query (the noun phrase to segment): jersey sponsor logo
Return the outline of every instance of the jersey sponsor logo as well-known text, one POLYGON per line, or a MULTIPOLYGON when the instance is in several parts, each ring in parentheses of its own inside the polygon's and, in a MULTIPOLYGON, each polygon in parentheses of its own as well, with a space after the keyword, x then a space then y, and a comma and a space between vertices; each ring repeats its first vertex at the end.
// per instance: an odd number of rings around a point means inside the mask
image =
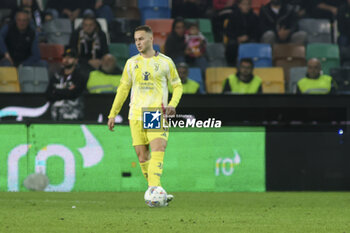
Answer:
POLYGON ((144 81, 148 81, 150 76, 150 73, 147 71, 143 73, 143 77, 144 81))

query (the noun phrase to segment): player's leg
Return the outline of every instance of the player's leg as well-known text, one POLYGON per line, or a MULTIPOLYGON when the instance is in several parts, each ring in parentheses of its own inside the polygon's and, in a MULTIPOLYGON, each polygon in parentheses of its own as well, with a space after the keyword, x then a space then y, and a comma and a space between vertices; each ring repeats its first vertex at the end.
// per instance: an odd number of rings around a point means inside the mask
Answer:
POLYGON ((148 174, 148 178, 149 186, 161 186, 160 180, 163 170, 163 166, 164 154, 167 143, 166 139, 160 138, 155 138, 150 142, 151 152, 151 157, 149 165, 148 174))
POLYGON ((138 145, 134 146, 136 154, 137 154, 142 172, 146 180, 148 181, 148 172, 150 156, 149 145, 138 145))
MULTIPOLYGON (((156 138, 150 142, 151 151, 151 158, 149 168, 149 186, 161 186, 161 184, 160 180, 163 170, 163 165, 164 155, 167 143, 167 140, 164 138, 156 138)), ((174 196, 170 194, 167 194, 167 202, 169 202, 173 200, 174 196)))
POLYGON ((134 120, 130 120, 129 122, 131 133, 133 145, 134 147, 139 160, 140 166, 143 174, 147 181, 148 183, 148 169, 150 156, 149 148, 149 144, 146 133, 141 129, 142 125, 141 121, 134 120))

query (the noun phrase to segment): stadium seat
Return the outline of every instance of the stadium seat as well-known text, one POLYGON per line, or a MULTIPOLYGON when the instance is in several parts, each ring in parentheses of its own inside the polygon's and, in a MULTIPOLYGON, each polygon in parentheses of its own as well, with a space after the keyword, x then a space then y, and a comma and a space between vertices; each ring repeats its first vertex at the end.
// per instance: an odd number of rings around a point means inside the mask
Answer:
POLYGON ((225 54, 225 47, 223 43, 208 43, 206 50, 207 52, 208 61, 209 67, 223 67, 227 66, 227 64, 225 54))
POLYGON ((156 8, 170 8, 169 1, 167 0, 146 0, 148 1, 142 0, 138 0, 138 7, 141 8, 149 8, 147 7, 156 8))
POLYGON ((46 67, 37 67, 23 66, 18 69, 18 72, 19 80, 22 92, 29 93, 43 93, 46 91, 49 81, 48 71, 46 67))
POLYGON ((172 29, 173 19, 147 19, 145 23, 145 24, 150 26, 152 28, 153 34, 154 43, 159 45, 162 47, 163 47, 169 34, 171 33, 172 29))
POLYGON ((322 69, 325 74, 330 74, 330 70, 331 68, 335 68, 340 66, 340 54, 338 45, 334 44, 320 43, 313 43, 307 45, 306 54, 307 60, 308 60, 315 57, 319 59, 322 65, 322 69))
POLYGON ((285 93, 285 82, 283 68, 279 67, 273 67, 269 68, 255 68, 253 73, 258 76, 262 79, 262 90, 264 94, 267 93, 277 93, 281 94, 285 93))
POLYGON ((305 77, 307 72, 307 67, 294 67, 290 69, 290 79, 288 85, 288 92, 291 93, 296 93, 297 91, 297 82, 301 79, 305 77))
MULTIPOLYGON (((149 7, 145 8, 142 8, 141 11, 141 23, 144 24, 147 19, 167 18, 169 18, 171 17, 171 10, 170 8, 158 7, 149 7)), ((146 0, 145 2, 147 2, 146 0)))
POLYGON ((299 30, 304 31, 307 33, 307 39, 308 43, 332 43, 331 25, 328 19, 315 19, 307 18, 305 19, 301 19, 299 22, 299 30))
POLYGON ((0 67, 0 92, 20 92, 20 87, 18 77, 18 73, 16 68, 14 67, 0 67))
POLYGON ((288 84, 289 78, 290 68, 293 67, 305 66, 306 64, 305 47, 301 45, 291 44, 274 44, 273 47, 273 60, 274 66, 279 67, 283 67, 284 71, 285 80, 288 84))
MULTIPOLYGON (((107 38, 107 42, 109 45, 110 41, 110 38, 109 33, 108 26, 107 22, 105 18, 97 18, 97 20, 100 26, 102 31, 105 32, 107 38)), ((74 28, 75 30, 79 28, 79 26, 80 28, 83 20, 82 18, 76 18, 74 22, 74 28)))
POLYGON ((212 25, 210 19, 204 18, 200 18, 198 19, 199 21, 199 27, 201 32, 204 33, 212 33, 212 25))
POLYGON ((174 21, 173 19, 147 19, 145 22, 145 24, 150 26, 151 27, 154 34, 160 34, 164 36, 165 36, 171 33, 172 29, 172 25, 174 21))
POLYGON ((61 44, 52 44, 40 43, 39 46, 40 53, 41 57, 41 59, 48 61, 49 63, 60 62, 62 61, 62 56, 64 52, 64 46, 61 44))
MULTIPOLYGON (((131 57, 140 53, 138 51, 135 44, 129 44, 129 57, 131 57)), ((159 51, 160 51, 160 46, 156 44, 153 44, 153 46, 154 50, 159 51)))
POLYGON ((140 20, 141 18, 141 14, 139 8, 131 6, 129 7, 115 7, 113 10, 114 16, 120 18, 125 18, 129 19, 140 20))
POLYGON ((254 65, 256 67, 271 67, 272 65, 272 51, 271 46, 270 44, 256 43, 246 43, 244 44, 240 44, 239 49, 238 56, 238 60, 240 60, 243 58, 249 58, 253 59, 254 65))
POLYGON ((188 77, 193 80, 199 83, 200 85, 199 90, 200 88, 200 93, 203 94, 205 93, 205 89, 202 77, 202 74, 200 68, 189 68, 189 73, 188 77))
POLYGON ((122 70, 125 65, 126 62, 129 57, 129 48, 127 44, 121 43, 111 43, 109 46, 109 50, 111 54, 115 56, 117 60, 117 64, 122 70))
MULTIPOLYGON (((285 93, 285 85, 284 78, 283 69, 279 67, 275 67, 271 68, 254 68, 254 74, 258 76, 262 79, 262 87, 263 93, 285 93)), ((237 69, 230 67, 211 67, 206 69, 206 83, 207 93, 222 93, 224 81, 229 75, 237 73, 237 69)))
POLYGON ((337 84, 337 93, 348 94, 350 94, 350 67, 344 67, 340 68, 332 68, 330 72, 330 76, 334 79, 337 84))
POLYGON ((138 0, 116 0, 115 5, 117 7, 138 7, 138 0))
POLYGON ((60 19, 55 19, 45 23, 43 26, 43 30, 47 36, 48 43, 57 44, 68 45, 69 43, 70 36, 72 32, 72 30, 71 23, 69 19, 64 19, 58 18, 60 19))
POLYGON ((228 78, 229 75, 237 73, 237 69, 232 67, 210 67, 206 69, 206 79, 205 77, 206 90, 208 94, 215 94, 222 93, 223 89, 224 80, 228 78))

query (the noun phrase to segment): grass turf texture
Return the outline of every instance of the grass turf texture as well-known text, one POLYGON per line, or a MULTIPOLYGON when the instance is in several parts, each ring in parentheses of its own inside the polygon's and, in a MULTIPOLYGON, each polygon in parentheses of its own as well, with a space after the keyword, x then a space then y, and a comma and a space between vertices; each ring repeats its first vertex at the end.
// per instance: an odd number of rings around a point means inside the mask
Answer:
POLYGON ((168 208, 148 208, 143 200, 143 193, 138 192, 104 193, 61 193, 23 192, 21 193, 0 193, 0 232, 50 233, 55 232, 88 233, 125 232, 202 232, 210 233, 214 232, 285 233, 324 233, 350 233, 350 193, 342 192, 294 192, 240 193, 174 193, 175 199, 168 208))

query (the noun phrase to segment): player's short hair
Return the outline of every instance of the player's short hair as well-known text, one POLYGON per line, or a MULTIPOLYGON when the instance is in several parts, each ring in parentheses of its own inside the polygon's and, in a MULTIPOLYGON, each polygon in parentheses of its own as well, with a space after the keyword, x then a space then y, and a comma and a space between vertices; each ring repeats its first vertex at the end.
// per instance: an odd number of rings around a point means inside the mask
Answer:
POLYGON ((151 27, 147 25, 142 25, 137 27, 136 27, 134 32, 139 31, 144 31, 148 33, 153 34, 151 27))
POLYGON ((240 65, 244 62, 249 63, 252 67, 253 68, 254 68, 254 64, 252 59, 250 58, 242 58, 240 61, 239 65, 240 65))

